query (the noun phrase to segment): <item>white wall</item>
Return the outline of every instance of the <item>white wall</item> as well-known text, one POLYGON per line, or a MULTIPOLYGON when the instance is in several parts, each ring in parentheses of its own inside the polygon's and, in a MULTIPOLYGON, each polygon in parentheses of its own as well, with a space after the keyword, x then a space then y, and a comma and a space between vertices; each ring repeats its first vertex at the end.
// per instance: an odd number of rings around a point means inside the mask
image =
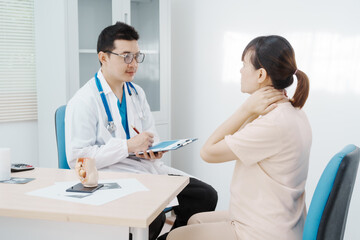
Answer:
POLYGON ((37 134, 38 128, 37 121, 27 121, 23 122, 0 123, 0 147, 9 147, 11 150, 11 163, 27 163, 38 167, 38 149, 37 134))
MULTIPOLYGON (((240 68, 242 51, 248 42, 258 35, 278 34, 286 37, 292 44, 296 53, 298 67, 309 75, 311 83, 310 97, 304 109, 308 116, 313 130, 313 142, 310 160, 310 167, 307 188, 307 203, 309 204, 320 175, 330 158, 347 144, 352 143, 360 146, 360 114, 358 108, 360 100, 360 78, 357 73, 360 68, 360 33, 358 12, 360 8, 360 2, 355 0, 334 1, 250 1, 228 0, 219 1, 197 0, 172 0, 172 138, 198 137, 199 141, 181 150, 174 152, 172 160, 173 166, 199 177, 214 186, 220 195, 218 209, 227 209, 229 200, 229 186, 232 174, 233 163, 217 164, 209 164, 202 161, 199 155, 200 148, 213 130, 241 105, 247 96, 240 93, 240 68)), ((345 239, 355 239, 360 233, 356 223, 360 221, 360 203, 359 176, 356 183, 348 219, 345 239)))

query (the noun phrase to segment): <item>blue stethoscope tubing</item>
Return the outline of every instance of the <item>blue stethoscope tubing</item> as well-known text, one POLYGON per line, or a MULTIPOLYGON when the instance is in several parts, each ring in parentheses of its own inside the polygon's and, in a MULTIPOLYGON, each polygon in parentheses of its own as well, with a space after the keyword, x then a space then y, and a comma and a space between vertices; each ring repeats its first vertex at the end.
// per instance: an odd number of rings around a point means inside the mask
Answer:
MULTIPOLYGON (((108 123, 107 128, 110 133, 114 133, 116 130, 116 126, 113 120, 112 116, 105 94, 104 94, 102 86, 98 77, 97 76, 97 72, 95 75, 95 81, 102 100, 105 109, 106 115, 107 113, 108 123)), ((141 108, 139 112, 139 110, 136 105, 133 99, 133 92, 130 90, 132 89, 137 97, 138 105, 140 104, 139 99, 138 93, 136 89, 132 83, 130 82, 126 82, 125 84, 129 95, 132 100, 133 103, 135 108, 138 113, 140 118, 143 119, 144 117, 144 115, 141 108)))

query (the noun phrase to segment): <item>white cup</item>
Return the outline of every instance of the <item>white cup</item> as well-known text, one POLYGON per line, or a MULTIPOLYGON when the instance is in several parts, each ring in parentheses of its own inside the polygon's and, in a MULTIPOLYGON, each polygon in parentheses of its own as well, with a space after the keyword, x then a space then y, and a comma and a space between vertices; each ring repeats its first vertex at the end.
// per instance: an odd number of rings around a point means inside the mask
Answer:
POLYGON ((11 157, 10 148, 0 148, 0 181, 9 180, 11 177, 11 157))

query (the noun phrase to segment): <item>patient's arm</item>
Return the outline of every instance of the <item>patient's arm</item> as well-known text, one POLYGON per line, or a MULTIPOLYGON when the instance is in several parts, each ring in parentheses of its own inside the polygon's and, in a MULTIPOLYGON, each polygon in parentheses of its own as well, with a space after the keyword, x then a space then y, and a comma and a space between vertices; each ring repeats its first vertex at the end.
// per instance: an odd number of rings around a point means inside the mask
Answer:
POLYGON ((236 155, 231 150, 224 141, 225 136, 234 134, 236 132, 242 129, 260 115, 264 115, 271 111, 276 107, 278 102, 284 100, 285 97, 282 91, 277 90, 272 87, 264 87, 253 93, 238 109, 234 114, 218 127, 208 139, 202 148, 200 154, 205 161, 212 163, 216 163, 230 161, 237 159, 236 155))

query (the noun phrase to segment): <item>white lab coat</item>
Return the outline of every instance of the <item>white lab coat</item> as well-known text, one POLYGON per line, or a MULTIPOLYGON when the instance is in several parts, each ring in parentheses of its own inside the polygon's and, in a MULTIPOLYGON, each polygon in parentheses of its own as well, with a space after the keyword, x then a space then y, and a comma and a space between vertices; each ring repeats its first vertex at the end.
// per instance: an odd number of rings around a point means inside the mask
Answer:
MULTIPOLYGON (((159 174, 173 174, 188 175, 183 172, 166 166, 161 160, 150 161, 146 160, 137 161, 129 158, 126 136, 124 129, 121 122, 121 118, 117 104, 118 99, 109 86, 100 70, 98 70, 98 77, 102 86, 115 124, 117 129, 114 136, 108 131, 106 127, 108 123, 106 112, 94 79, 90 79, 74 96, 67 104, 65 118, 65 136, 67 160, 70 167, 74 169, 76 159, 80 157, 88 157, 95 158, 97 169, 101 170, 159 174)), ((126 96, 127 112, 130 137, 134 137, 137 133, 129 126, 134 125, 140 132, 147 131, 153 133, 155 142, 160 141, 155 128, 155 123, 143 89, 139 86, 134 84, 139 96, 133 94, 132 97, 139 97, 139 101, 144 113, 144 120, 140 119, 133 102, 125 86, 123 94, 126 96)))

